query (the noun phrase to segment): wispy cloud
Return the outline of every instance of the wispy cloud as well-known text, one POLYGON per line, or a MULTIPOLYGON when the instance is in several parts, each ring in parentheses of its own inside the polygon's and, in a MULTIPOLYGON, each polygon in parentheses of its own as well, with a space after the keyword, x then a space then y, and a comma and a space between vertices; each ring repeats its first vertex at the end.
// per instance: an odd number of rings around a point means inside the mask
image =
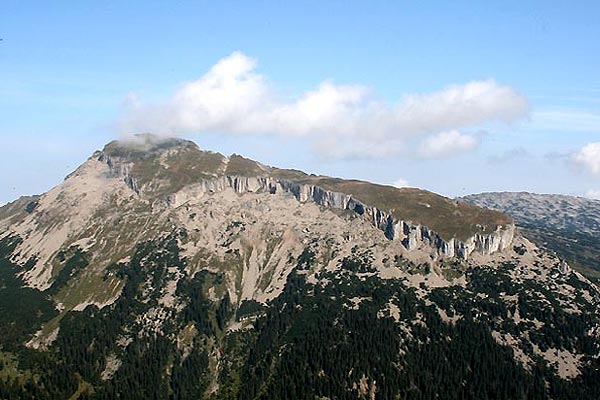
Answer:
POLYGON ((408 180, 401 178, 398 179, 392 183, 392 185, 398 188, 409 187, 409 183, 408 180))
POLYGON ((596 200, 600 200, 600 190, 595 190, 591 189, 587 191, 585 196, 588 198, 596 200))
MULTIPOLYGON (((257 61, 238 51, 221 60, 197 80, 183 84, 168 101, 160 104, 147 104, 137 98, 129 99, 127 111, 119 124, 124 132, 150 131, 167 134, 183 134, 209 132, 228 134, 269 134, 310 137, 318 150, 336 157, 365 157, 377 152, 389 156, 399 153, 390 146, 401 148, 409 138, 435 135, 441 132, 453 132, 491 122, 510 123, 527 116, 529 107, 526 99, 510 87, 501 85, 492 80, 476 81, 450 86, 433 93, 407 95, 396 103, 387 103, 375 97, 372 90, 362 85, 338 85, 328 80, 292 99, 282 98, 266 77, 257 72, 257 61)), ((455 151, 473 149, 477 143, 460 134, 460 142, 455 151)))
POLYGON ((589 143, 576 152, 572 154, 571 159, 577 164, 583 167, 590 172, 596 176, 600 177, 600 142, 592 142, 594 143, 589 143))
POLYGON ((419 148, 419 155, 424 158, 430 159, 447 158, 466 152, 472 151, 478 147, 480 143, 480 138, 470 135, 464 134, 456 130, 451 131, 441 132, 435 135, 429 137, 422 142, 419 148))
POLYGON ((533 156, 528 150, 523 147, 517 147, 498 154, 487 157, 487 161, 491 164, 501 164, 514 161, 515 160, 533 157, 533 156))

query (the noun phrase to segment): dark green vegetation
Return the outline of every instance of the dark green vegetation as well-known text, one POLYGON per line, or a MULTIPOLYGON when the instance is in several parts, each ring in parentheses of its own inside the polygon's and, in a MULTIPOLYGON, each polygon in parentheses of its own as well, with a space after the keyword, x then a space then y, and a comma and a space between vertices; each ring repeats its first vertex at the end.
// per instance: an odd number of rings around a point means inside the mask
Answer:
POLYGON ((31 201, 33 202, 29 202, 26 206, 25 209, 27 213, 31 213, 36 209, 39 204, 37 201, 31 201))
POLYGON ((571 265, 587 276, 596 280, 600 279, 600 241, 597 236, 579 232, 573 229, 554 231, 545 229, 541 225, 528 224, 523 230, 525 236, 541 247, 555 253, 560 257, 564 259, 571 265))
POLYGON ((18 243, 17 239, 9 237, 0 240, 0 335, 2 348, 10 350, 20 347, 22 339, 35 332, 40 328, 41 324, 57 314, 52 301, 46 295, 35 289, 24 287, 22 280, 15 276, 19 270, 17 266, 11 263, 8 258, 18 243))
MULTIPOLYGON (((384 280, 373 273, 370 251, 355 247, 353 255, 342 260, 338 272, 319 272, 316 277, 321 283, 307 283, 306 271, 318 266, 313 252, 306 248, 293 263, 296 267, 289 276, 283 293, 267 307, 251 300, 234 305, 227 294, 215 302, 206 295, 209 288, 219 284, 221 276, 204 270, 188 277, 176 240, 187 234, 180 230, 162 239, 139 244, 130 262, 113 265, 106 274, 115 274, 126 282, 121 296, 115 303, 101 310, 91 305, 82 312, 70 312, 61 320, 59 336, 47 351, 28 350, 21 344, 55 313, 48 298, 38 291, 23 288, 14 276, 14 266, 5 259, 16 243, 8 239, 2 242, 0 305, 2 311, 0 381, 0 399, 50 399, 71 397, 102 399, 369 399, 373 393, 376 399, 596 399, 600 389, 600 365, 596 357, 599 344, 584 333, 598 322, 597 310, 576 298, 582 313, 566 313, 560 305, 561 296, 530 280, 518 285, 509 275, 514 266, 508 262, 501 270, 484 267, 464 271, 452 264, 447 268, 466 274, 467 287, 434 288, 424 299, 398 279, 384 280), (580 376, 571 380, 559 379, 549 365, 533 352, 532 346, 573 350, 584 355, 585 368, 580 376), (159 303, 161 283, 172 275, 174 267, 182 276, 175 293, 185 301, 177 313, 173 308, 162 320, 151 317, 159 303), (531 338, 520 347, 533 361, 528 371, 514 360, 512 348, 498 345, 491 332, 531 338), (227 324, 252 317, 254 328, 227 332, 227 324), (507 317, 518 309, 522 318, 543 323, 541 331, 507 317), (450 318, 460 316, 452 323, 443 320, 439 308, 450 318), (23 303, 29 312, 17 312, 16 301, 23 303), (514 302, 507 301, 505 296, 517 296, 514 302)), ((70 275, 87 261, 79 249, 62 254, 70 275)), ((572 275, 556 278, 580 290, 591 289, 572 275)))
MULTIPOLYGON (((202 288, 204 273, 197 274, 194 278, 183 283, 178 289, 188 295, 190 302, 181 315, 162 327, 162 332, 151 332, 136 338, 125 349, 119 339, 126 340, 141 329, 136 317, 143 315, 156 304, 158 293, 154 292, 147 297, 142 293, 145 284, 150 281, 157 286, 167 273, 167 267, 177 266, 183 268, 175 241, 176 233, 160 242, 140 244, 130 263, 115 265, 110 270, 126 281, 122 295, 117 302, 110 307, 100 310, 94 306, 89 306, 82 312, 72 312, 62 319, 58 336, 51 349, 46 352, 36 352, 17 345, 19 338, 21 342, 34 330, 28 326, 40 327, 38 321, 18 321, 20 329, 13 334, 9 342, 3 334, 2 349, 16 357, 16 364, 20 372, 18 376, 0 379, 0 398, 32 398, 41 399, 68 398, 78 389, 85 388, 82 395, 102 399, 199 398, 206 388, 205 377, 208 365, 208 355, 201 345, 195 346, 184 361, 172 340, 162 333, 176 331, 183 323, 193 322, 204 338, 215 336, 219 329, 213 322, 215 315, 224 312, 203 297, 202 288), (101 378, 109 356, 118 357, 121 364, 116 375, 106 382, 101 378), (62 380, 57 380, 53 375, 61 371, 62 380), (165 372, 166 364, 170 364, 169 377, 165 372)), ((5 293, 0 291, 3 306, 11 301, 20 301, 24 293, 5 293)), ((32 316, 45 310, 49 305, 54 312, 53 306, 36 299, 38 303, 38 310, 28 310, 32 316)), ((21 314, 21 307, 14 307, 14 318, 21 314)), ((40 297, 45 298, 40 292, 29 289, 21 290, 35 292, 40 297)), ((80 253, 76 250, 70 261, 80 253)))
POLYGON ((46 290, 46 293, 50 295, 54 295, 71 279, 89 265, 86 254, 77 247, 74 247, 65 252, 63 251, 59 252, 57 256, 58 261, 63 265, 50 288, 46 290))
POLYGON ((76 372, 62 363, 58 363, 47 354, 24 348, 24 342, 46 322, 57 314, 53 303, 48 296, 37 290, 25 287, 20 279, 15 276, 19 269, 16 265, 12 264, 8 258, 18 243, 18 239, 8 237, 0 240, 0 399, 22 399, 67 398, 76 391, 78 384, 76 372), (64 375, 61 369, 65 371, 64 375))
POLYGON ((463 316, 454 325, 443 322, 435 305, 427 305, 415 295, 415 289, 408 289, 396 280, 385 281, 373 276, 365 279, 349 273, 324 273, 319 276, 331 282, 325 286, 307 284, 302 275, 291 274, 285 291, 273 304, 267 315, 256 323, 256 342, 242 371, 242 386, 238 397, 244 399, 265 398, 369 398, 370 392, 380 399, 474 399, 595 398, 599 390, 600 365, 595 357, 598 345, 579 340, 595 310, 586 310, 585 316, 575 316, 561 312, 559 307, 539 311, 542 303, 535 295, 519 297, 519 304, 529 318, 531 312, 547 324, 549 330, 533 340, 541 348, 563 344, 583 349, 593 366, 586 374, 570 383, 557 378, 543 362, 537 361, 531 371, 526 371, 513 360, 512 350, 498 345, 491 335, 492 330, 519 335, 521 328, 513 323, 498 320, 498 316, 505 315, 509 308, 499 298, 499 291, 527 293, 528 288, 513 286, 506 274, 482 269, 470 271, 467 290, 451 288, 435 289, 429 299, 450 314, 459 313, 463 316), (385 310, 394 304, 399 312, 398 324, 385 310), (358 307, 349 307, 349 299, 357 296, 363 298, 358 307), (471 292, 488 293, 491 297, 474 299, 471 292))

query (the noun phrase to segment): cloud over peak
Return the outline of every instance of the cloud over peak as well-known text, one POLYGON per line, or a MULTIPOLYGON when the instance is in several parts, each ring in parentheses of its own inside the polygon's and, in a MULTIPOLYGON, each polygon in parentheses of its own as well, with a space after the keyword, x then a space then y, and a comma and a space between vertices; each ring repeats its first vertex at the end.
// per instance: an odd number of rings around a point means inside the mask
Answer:
POLYGON ((577 164, 583 167, 596 176, 600 177, 600 142, 593 142, 587 144, 578 151, 572 154, 572 160, 577 164))
POLYGON ((409 184, 408 180, 401 178, 399 178, 393 182, 392 185, 393 186, 397 188, 401 188, 410 187, 409 184))
MULTIPOLYGON (((367 144, 375 142, 380 146, 397 146, 402 149, 404 143, 414 137, 427 137, 425 146, 433 148, 430 142, 436 138, 446 140, 453 134, 459 142, 452 151, 468 151, 476 147, 478 140, 459 133, 458 130, 492 122, 511 123, 526 116, 529 108, 527 100, 510 87, 501 85, 492 80, 475 81, 451 86, 433 93, 407 95, 393 105, 376 98, 370 89, 361 85, 339 85, 327 80, 292 99, 283 98, 264 76, 257 72, 257 61, 237 51, 221 60, 197 80, 183 84, 168 100, 160 104, 145 104, 139 101, 131 102, 120 124, 124 132, 149 131, 170 134, 183 134, 209 132, 228 134, 269 134, 306 137, 318 144, 314 147, 325 151, 332 146, 319 146, 318 142, 354 144, 346 151, 332 150, 331 155, 342 158, 347 153, 357 156, 367 152, 367 144)), ((431 157, 435 157, 436 151, 425 151, 431 157)), ((398 153, 388 149, 386 154, 398 153)), ((448 154, 438 149, 439 154, 448 154)))
POLYGON ((597 190, 591 189, 586 192, 585 197, 595 200, 600 200, 600 190, 597 190))

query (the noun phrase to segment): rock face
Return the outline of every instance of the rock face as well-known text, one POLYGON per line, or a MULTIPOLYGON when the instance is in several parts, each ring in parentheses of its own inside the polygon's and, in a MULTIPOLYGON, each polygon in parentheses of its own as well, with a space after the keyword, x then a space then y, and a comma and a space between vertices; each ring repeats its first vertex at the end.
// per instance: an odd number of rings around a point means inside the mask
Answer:
POLYGON ((476 234, 465 241, 460 241, 454 238, 448 241, 444 240, 435 232, 424 226, 412 225, 404 221, 400 221, 394 224, 394 237, 401 239, 406 248, 410 250, 416 248, 423 243, 434 246, 440 254, 446 257, 457 257, 462 259, 466 259, 474 252, 485 255, 489 255, 509 248, 512 244, 515 233, 515 229, 514 225, 509 225, 502 227, 498 227, 495 231, 488 234, 476 234))
MULTIPOLYGON (((514 225, 499 227, 494 231, 487 234, 476 234, 465 241, 453 239, 446 241, 439 234, 425 226, 417 225, 407 221, 395 220, 393 216, 375 207, 364 204, 350 195, 326 190, 318 186, 297 183, 277 178, 261 177, 223 176, 217 179, 203 181, 187 189, 182 193, 178 193, 169 197, 169 203, 177 208, 196 196, 232 189, 239 194, 244 193, 267 192, 273 194, 289 193, 302 203, 310 201, 322 206, 336 209, 353 211, 363 216, 374 226, 383 231, 388 239, 400 242, 406 249, 411 250, 424 246, 432 246, 441 257, 457 257, 465 260, 474 252, 489 255, 499 251, 503 251, 511 246, 515 231, 514 225)), ((128 182, 130 178, 125 175, 124 179, 128 182)))

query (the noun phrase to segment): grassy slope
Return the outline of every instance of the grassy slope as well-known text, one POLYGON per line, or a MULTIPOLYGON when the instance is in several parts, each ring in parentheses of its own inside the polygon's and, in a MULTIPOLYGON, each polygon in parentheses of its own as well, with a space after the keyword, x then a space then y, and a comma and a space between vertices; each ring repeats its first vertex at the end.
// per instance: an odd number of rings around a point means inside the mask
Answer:
POLYGON ((348 180, 303 174, 299 171, 289 170, 274 170, 273 175, 280 178, 319 186, 327 190, 349 194, 368 205, 374 206, 384 211, 391 212, 395 218, 405 220, 424 225, 437 232, 445 239, 457 238, 462 240, 466 239, 476 233, 494 231, 497 226, 511 224, 513 219, 500 212, 478 207, 462 201, 453 200, 428 191, 414 188, 398 188, 354 180, 348 180))
POLYGON ((24 196, 16 200, 1 207, 0 208, 0 221, 6 220, 6 223, 11 224, 16 222, 20 220, 26 216, 28 212, 28 207, 30 211, 35 205, 40 196, 24 196))

